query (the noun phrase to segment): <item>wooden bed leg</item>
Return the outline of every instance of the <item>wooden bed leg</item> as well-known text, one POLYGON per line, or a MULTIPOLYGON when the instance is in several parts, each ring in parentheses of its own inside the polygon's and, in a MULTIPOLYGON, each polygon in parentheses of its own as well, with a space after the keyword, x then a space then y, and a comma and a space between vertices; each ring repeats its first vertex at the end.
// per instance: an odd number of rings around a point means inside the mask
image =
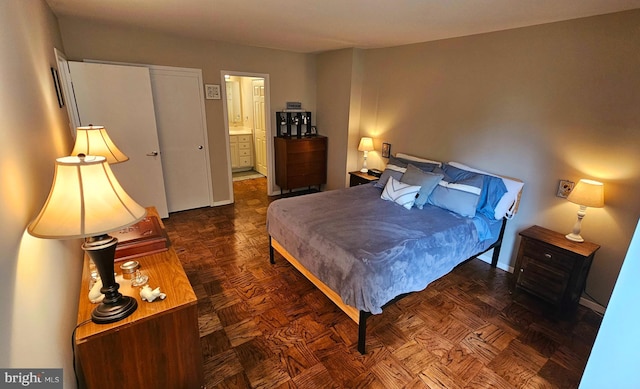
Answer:
POLYGON ((366 320, 371 314, 367 312, 360 310, 359 313, 358 336, 358 345, 357 347, 359 352, 364 355, 366 352, 365 348, 366 342, 366 320))
POLYGON ((272 239, 270 235, 269 237, 269 248, 270 262, 271 264, 275 264, 274 255, 274 249, 272 245, 272 239))

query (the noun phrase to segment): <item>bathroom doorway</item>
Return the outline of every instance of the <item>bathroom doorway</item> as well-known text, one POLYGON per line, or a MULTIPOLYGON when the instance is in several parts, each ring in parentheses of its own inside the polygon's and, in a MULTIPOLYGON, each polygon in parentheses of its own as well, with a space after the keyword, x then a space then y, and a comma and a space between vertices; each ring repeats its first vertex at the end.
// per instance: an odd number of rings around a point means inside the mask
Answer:
POLYGON ((272 153, 268 139, 270 139, 269 112, 268 75, 223 71, 224 89, 225 122, 228 133, 229 142, 228 147, 230 158, 230 189, 233 194, 233 181, 267 177, 267 191, 271 193, 272 181, 269 173, 273 168, 269 157, 272 153))

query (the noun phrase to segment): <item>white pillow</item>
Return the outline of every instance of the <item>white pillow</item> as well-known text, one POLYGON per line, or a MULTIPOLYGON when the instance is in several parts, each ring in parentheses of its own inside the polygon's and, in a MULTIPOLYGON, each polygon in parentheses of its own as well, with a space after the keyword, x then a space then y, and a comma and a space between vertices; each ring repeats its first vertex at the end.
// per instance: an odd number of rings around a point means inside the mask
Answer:
POLYGON ((416 199, 418 193, 422 186, 416 186, 403 183, 390 176, 380 198, 384 200, 393 201, 407 209, 411 209, 416 199))
POLYGON ((524 185, 523 182, 503 177, 502 176, 476 169, 457 162, 449 162, 450 165, 460 169, 487 175, 498 177, 502 179, 507 189, 507 194, 506 192, 495 207, 495 219, 498 220, 504 217, 505 218, 509 219, 513 217, 515 209, 514 205, 518 199, 518 196, 524 185))
POLYGON ((435 161, 418 157, 402 153, 396 153, 395 157, 413 161, 420 162, 435 164, 440 167, 442 167, 442 163, 438 161, 435 161))

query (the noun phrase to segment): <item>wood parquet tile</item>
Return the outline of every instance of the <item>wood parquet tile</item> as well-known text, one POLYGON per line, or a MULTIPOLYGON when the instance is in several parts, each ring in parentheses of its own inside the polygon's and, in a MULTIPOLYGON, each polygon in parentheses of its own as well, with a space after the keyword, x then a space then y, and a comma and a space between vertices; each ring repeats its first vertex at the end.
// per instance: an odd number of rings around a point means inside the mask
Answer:
POLYGON ((235 204, 173 213, 163 222, 198 298, 199 325, 207 388, 577 388, 601 321, 600 316, 581 306, 569 319, 553 320, 544 304, 524 294, 509 295, 509 274, 476 259, 462 265, 424 290, 403 299, 368 320, 366 356, 356 352, 357 326, 283 258, 276 254, 276 265, 269 264, 269 243, 265 223, 267 206, 275 199, 266 196, 266 178, 234 182, 235 204))

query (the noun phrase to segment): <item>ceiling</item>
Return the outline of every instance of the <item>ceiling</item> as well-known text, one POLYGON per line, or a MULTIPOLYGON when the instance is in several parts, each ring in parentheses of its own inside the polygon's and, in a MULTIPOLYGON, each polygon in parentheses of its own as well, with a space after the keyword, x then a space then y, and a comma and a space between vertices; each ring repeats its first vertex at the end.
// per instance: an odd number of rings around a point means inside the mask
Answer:
POLYGON ((277 0, 259 1, 237 0, 46 0, 57 17, 68 16, 103 21, 161 31, 180 36, 307 53, 346 48, 381 48, 495 31, 640 8, 640 0, 277 0))

